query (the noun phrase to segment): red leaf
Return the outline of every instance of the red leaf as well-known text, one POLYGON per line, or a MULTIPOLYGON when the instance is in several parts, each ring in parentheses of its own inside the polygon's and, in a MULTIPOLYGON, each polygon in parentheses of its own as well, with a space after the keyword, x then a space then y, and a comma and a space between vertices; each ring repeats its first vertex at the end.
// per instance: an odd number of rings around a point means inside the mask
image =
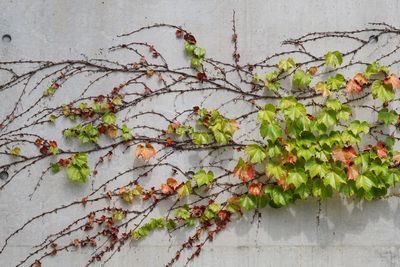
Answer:
POLYGON ((178 38, 182 38, 184 33, 182 29, 177 29, 175 35, 176 33, 176 37, 178 38))
POLYGON ((395 89, 400 89, 400 81, 399 77, 398 77, 394 74, 392 74, 388 76, 384 79, 384 84, 386 85, 391 84, 394 90, 395 89))
POLYGON ((175 144, 175 142, 172 138, 168 137, 165 141, 166 146, 174 146, 175 144))
POLYGON ((228 221, 230 218, 230 214, 231 216, 230 212, 229 212, 226 210, 220 210, 218 213, 218 217, 220 221, 228 221))
POLYGON ((199 81, 203 81, 207 79, 207 77, 205 73, 203 72, 198 72, 197 74, 197 78, 199 81))

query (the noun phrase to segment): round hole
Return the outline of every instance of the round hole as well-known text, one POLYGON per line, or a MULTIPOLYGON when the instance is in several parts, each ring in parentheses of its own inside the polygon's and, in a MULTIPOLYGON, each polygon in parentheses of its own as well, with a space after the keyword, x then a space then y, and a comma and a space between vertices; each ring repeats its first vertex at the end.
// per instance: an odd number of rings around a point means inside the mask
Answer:
POLYGON ((6 180, 8 179, 9 175, 7 171, 1 171, 0 174, 0 179, 5 181, 6 180))
POLYGON ((11 42, 12 39, 10 35, 8 34, 6 34, 2 36, 2 41, 7 43, 11 42))

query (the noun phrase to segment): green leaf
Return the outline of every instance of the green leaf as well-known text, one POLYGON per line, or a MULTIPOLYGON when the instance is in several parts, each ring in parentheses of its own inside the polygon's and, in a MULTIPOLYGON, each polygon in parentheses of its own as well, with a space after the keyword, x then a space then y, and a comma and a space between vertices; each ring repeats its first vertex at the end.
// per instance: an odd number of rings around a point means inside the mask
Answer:
POLYGON ((209 204, 204 211, 204 212, 201 217, 202 221, 207 221, 213 219, 221 209, 221 205, 217 203, 214 202, 214 203, 209 204))
POLYGON ((287 60, 283 59, 279 61, 278 66, 279 70, 283 72, 287 72, 292 68, 294 68, 296 64, 293 58, 289 57, 287 60))
POLYGON ((262 109, 258 111, 258 119, 260 123, 267 122, 271 123, 276 113, 276 109, 274 105, 272 104, 266 104, 262 109))
POLYGON ((87 154, 83 153, 78 153, 73 156, 71 161, 67 167, 67 174, 70 181, 74 182, 78 182, 82 183, 86 182, 87 178, 90 174, 90 170, 87 164, 87 154))
POLYGON ((123 212, 119 211, 114 211, 112 215, 113 221, 116 222, 122 221, 125 218, 125 214, 123 212))
POLYGON ((395 96, 395 94, 391 84, 387 85, 383 84, 381 80, 375 80, 372 84, 372 92, 373 98, 377 98, 383 101, 383 102, 387 102, 393 100, 395 96))
POLYGON ((397 111, 391 110, 390 111, 386 108, 382 108, 378 113, 378 120, 382 121, 386 125, 393 124, 391 123, 397 122, 397 120, 399 116, 396 112, 397 111))
POLYGON ((275 92, 279 91, 279 90, 281 87, 281 85, 279 81, 271 82, 273 81, 266 81, 268 80, 264 81, 264 84, 265 88, 271 91, 275 92))
POLYGON ((121 137, 124 141, 128 141, 132 139, 133 137, 131 131, 131 129, 125 124, 123 124, 122 127, 122 133, 121 137))
POLYGON ((21 152, 21 148, 19 147, 14 147, 10 150, 10 154, 14 156, 19 156, 21 152))
POLYGON ((341 109, 340 110, 337 114, 336 116, 337 120, 342 120, 347 121, 349 117, 352 113, 352 111, 350 107, 346 105, 342 105, 341 109))
POLYGON ((214 133, 214 137, 217 143, 220 144, 228 144, 231 139, 231 135, 227 133, 222 132, 218 130, 217 130, 212 133, 214 133))
POLYGON ((307 87, 308 87, 312 80, 312 76, 308 73, 307 73, 302 70, 297 70, 293 76, 293 84, 299 89, 304 89, 307 87))
POLYGON ((79 167, 75 165, 71 164, 67 166, 67 174, 70 181, 74 182, 78 182, 82 183, 86 182, 86 179, 89 175, 86 170, 85 168, 79 167))
POLYGON ((72 162, 72 164, 82 167, 86 165, 87 163, 87 154, 83 153, 78 153, 74 155, 71 162, 72 162))
POLYGON ((341 74, 336 74, 335 77, 329 76, 327 81, 327 85, 328 89, 333 90, 338 90, 342 87, 345 86, 346 82, 346 81, 343 75, 341 74))
POLYGON ((240 207, 245 209, 248 210, 255 209, 256 207, 256 203, 254 201, 249 195, 245 194, 246 195, 242 195, 240 199, 240 207))
POLYGON ((293 184, 296 188, 300 186, 301 184, 305 184, 307 182, 308 178, 306 174, 301 170, 300 169, 296 169, 292 171, 289 171, 286 181, 289 184, 293 184))
POLYGON ((329 51, 325 56, 325 65, 329 66, 329 65, 335 68, 337 65, 341 65, 343 60, 342 58, 342 54, 338 51, 332 51, 334 52, 329 51))
POLYGON ((325 186, 322 180, 319 179, 314 181, 312 191, 314 197, 318 197, 322 199, 325 199, 332 196, 332 187, 328 186, 325 186))
POLYGON ((192 186, 191 181, 187 181, 186 183, 181 186, 176 190, 180 199, 181 199, 188 196, 192 193, 192 186))
POLYGON ((357 179, 356 182, 356 186, 358 189, 362 188, 367 191, 371 190, 371 188, 376 186, 374 179, 363 174, 360 174, 357 179))
POLYGON ((368 122, 364 122, 366 121, 360 122, 359 120, 355 120, 351 122, 347 129, 347 130, 351 132, 355 135, 358 135, 363 132, 364 134, 368 134, 369 130, 369 126, 368 122))
POLYGON ((384 66, 382 66, 377 62, 375 62, 367 66, 366 71, 365 69, 365 74, 368 78, 373 75, 376 75, 380 73, 389 74, 390 71, 389 71, 388 67, 384 66))
POLYGON ((318 163, 318 162, 314 160, 310 160, 305 163, 305 170, 309 173, 311 178, 313 178, 317 176, 321 177, 325 177, 328 172, 328 169, 324 163, 318 163))
POLYGON ((200 187, 203 185, 205 185, 210 186, 212 183, 214 179, 214 175, 212 171, 208 171, 207 174, 203 169, 199 169, 201 170, 197 171, 195 175, 193 176, 195 180, 198 187, 200 187))
POLYGON ((253 76, 253 81, 254 83, 258 83, 259 82, 261 77, 260 76, 258 73, 255 73, 253 76))
POLYGON ((192 136, 192 140, 194 144, 199 145, 208 144, 209 142, 209 136, 207 132, 194 132, 192 136))
POLYGON ((189 207, 186 203, 184 206, 176 209, 176 218, 186 220, 190 218, 191 216, 191 214, 189 210, 189 207))
POLYGON ((323 109, 318 118, 318 122, 321 124, 323 124, 326 128, 330 128, 335 125, 337 121, 336 120, 336 112, 332 110, 329 110, 323 109))
POLYGON ((56 123, 57 117, 53 114, 51 115, 50 115, 49 119, 52 123, 56 123))
POLYGON ((266 173, 268 177, 273 177, 278 178, 285 177, 286 175, 286 170, 284 169, 282 164, 276 162, 270 161, 268 161, 266 165, 266 173))
POLYGON ((199 58, 195 56, 194 55, 191 59, 190 63, 193 68, 197 68, 201 66, 203 62, 203 59, 201 58, 199 58))
POLYGON ((266 157, 266 152, 264 148, 260 146, 255 144, 251 144, 246 146, 244 151, 250 158, 251 163, 259 163, 263 161, 266 157))
POLYGON ((192 55, 194 51, 197 46, 195 44, 191 44, 185 41, 184 45, 185 51, 188 55, 192 55))
POLYGON ((365 172, 369 169, 369 165, 370 157, 368 152, 365 152, 358 155, 354 159, 355 164, 359 167, 361 167, 361 171, 364 172, 365 172))
POLYGON ((343 170, 334 168, 335 169, 327 173, 323 180, 324 184, 325 185, 329 185, 334 189, 338 189, 341 183, 346 183, 346 178, 344 173, 343 170))
POLYGON ((43 93, 43 96, 46 97, 53 95, 54 95, 55 91, 56 93, 57 88, 53 85, 49 86, 43 93))
POLYGON ((335 111, 339 111, 342 107, 342 102, 341 104, 340 100, 336 99, 328 99, 326 102, 326 107, 335 111))
POLYGON ((193 54, 200 58, 204 58, 206 51, 205 49, 200 47, 196 47, 193 51, 193 54))
POLYGON ((60 170, 61 169, 59 164, 57 163, 52 163, 51 165, 51 169, 52 173, 58 173, 60 170))
POLYGON ((262 123, 260 129, 260 133, 263 138, 269 137, 267 138, 274 142, 280 137, 283 135, 283 131, 281 127, 277 122, 272 122, 274 123, 262 123))
POLYGON ((265 190, 265 193, 270 195, 271 199, 276 206, 279 207, 285 206, 290 203, 290 202, 292 199, 292 194, 288 191, 282 191, 284 190, 280 187, 276 186, 272 187, 273 186, 267 186, 265 190))
POLYGON ((74 129, 77 133, 80 129, 79 138, 82 142, 83 143, 91 143, 89 142, 97 143, 99 140, 99 133, 97 128, 93 127, 92 123, 85 125, 82 129, 78 128, 76 130, 76 126, 74 129))
POLYGON ((116 122, 116 115, 114 113, 109 112, 105 113, 102 117, 102 119, 101 119, 103 123, 108 124, 115 124, 116 122))
POLYGON ((303 200, 309 197, 311 194, 312 193, 311 190, 312 189, 310 185, 312 184, 310 183, 305 183, 307 184, 303 184, 297 188, 296 188, 294 193, 300 196, 301 199, 303 200))
POLYGON ((265 79, 267 81, 273 81, 277 79, 278 75, 279 74, 275 71, 273 71, 271 72, 266 74, 265 79))

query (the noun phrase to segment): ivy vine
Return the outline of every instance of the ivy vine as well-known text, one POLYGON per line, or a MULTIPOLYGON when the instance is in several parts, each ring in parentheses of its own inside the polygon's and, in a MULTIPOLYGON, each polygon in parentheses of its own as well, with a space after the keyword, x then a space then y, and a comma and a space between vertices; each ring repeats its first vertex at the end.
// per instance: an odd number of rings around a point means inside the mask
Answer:
POLYGON ((279 208, 309 198, 323 200, 338 194, 346 198, 372 200, 398 196, 395 186, 400 180, 400 153, 397 149, 399 118, 397 92, 400 88, 400 80, 393 69, 398 69, 397 47, 379 56, 372 62, 366 63, 357 57, 361 51, 383 36, 400 36, 400 29, 384 23, 375 23, 364 29, 338 32, 309 33, 299 38, 285 41, 283 45, 292 45, 295 49, 273 54, 256 63, 242 65, 234 19, 232 38, 232 62, 224 62, 208 57, 205 48, 199 46, 193 34, 179 26, 164 24, 150 25, 119 37, 130 38, 143 31, 172 29, 181 48, 175 52, 186 51, 187 66, 171 68, 163 56, 154 46, 144 42, 127 42, 111 47, 109 53, 125 53, 136 60, 125 63, 108 59, 49 61, 22 60, 11 62, 0 62, 1 70, 10 77, 0 88, 3 94, 12 89, 19 93, 15 103, 0 124, 1 171, 11 174, 0 186, 3 191, 26 170, 45 166, 30 197, 40 190, 40 185, 51 177, 64 177, 79 187, 92 180, 91 191, 80 199, 46 211, 28 220, 8 236, 1 247, 0 255, 6 252, 9 241, 35 221, 81 204, 89 213, 69 222, 57 232, 50 234, 16 265, 41 266, 43 260, 72 248, 96 247, 100 240, 105 241, 88 260, 88 265, 96 261, 108 262, 127 241, 136 242, 158 229, 171 233, 186 226, 193 234, 173 256, 167 267, 178 261, 183 253, 189 250, 186 264, 199 255, 203 246, 229 225, 230 221, 245 216, 245 212, 269 206, 279 208), (328 51, 322 55, 312 53, 309 46, 330 38, 350 39, 356 45, 347 51, 328 51), (123 79, 106 93, 96 94, 95 86, 112 77, 123 79), (157 99, 174 102, 175 113, 172 117, 157 108, 157 99), (202 156, 193 166, 179 164, 172 160, 174 155, 183 160, 191 153, 202 156), (196 99, 197 105, 180 111, 178 99, 186 95, 196 99), (56 95, 77 89, 79 96, 66 104, 56 95), (147 182, 159 169, 165 174, 160 184, 148 187, 147 182), (115 176, 104 176, 100 170, 108 160, 118 172, 115 176), (49 141, 43 127, 64 128, 49 141), (170 207, 160 216, 151 215, 161 201, 170 207), (91 79, 86 86, 81 82, 82 87, 70 86, 69 82, 82 77, 91 79), (127 168, 121 163, 126 154, 135 165, 127 168), (366 120, 357 117, 356 109, 370 114, 366 120), (206 104, 209 99, 218 100, 219 106, 206 104), (40 94, 34 101, 30 94, 40 90, 40 94), (69 239, 67 246, 57 244, 69 239), (21 72, 22 65, 30 70, 21 72))

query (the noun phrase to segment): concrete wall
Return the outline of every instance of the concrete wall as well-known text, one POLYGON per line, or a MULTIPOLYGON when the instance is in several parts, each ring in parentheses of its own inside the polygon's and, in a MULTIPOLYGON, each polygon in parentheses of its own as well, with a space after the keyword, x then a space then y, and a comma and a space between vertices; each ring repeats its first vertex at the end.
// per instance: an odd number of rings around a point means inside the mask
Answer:
MULTIPOLYGON (((399 27, 399 2, 395 0, 379 1, 341 1, 296 0, 282 1, 264 0, 242 1, 187 1, 73 0, 13 0, 1 0, 0 35, 9 34, 12 42, 0 41, 0 61, 24 59, 52 59, 95 57, 99 55, 99 49, 108 47, 116 42, 116 35, 156 22, 163 22, 185 26, 195 34, 201 45, 206 46, 208 55, 227 60, 231 58, 231 29, 232 9, 236 11, 242 62, 261 59, 266 55, 281 49, 281 42, 285 39, 316 31, 341 30, 365 27, 368 22, 386 22, 399 27)), ((317 201, 311 200, 277 210, 266 208, 259 223, 251 223, 251 215, 236 222, 207 246, 199 258, 193 262, 191 266, 400 266, 400 218, 398 198, 369 203, 354 201, 347 202, 336 198, 322 203, 319 208, 317 201), (320 207, 321 211, 318 222, 317 215, 320 207)), ((43 184, 31 202, 28 197, 36 180, 31 181, 20 176, 7 189, 0 192, 0 241, 33 215, 81 197, 90 188, 72 189, 67 185, 50 180, 43 184)), ((156 233, 141 243, 128 245, 105 266, 164 266, 186 235, 180 234, 171 240, 165 233, 156 233)), ((52 216, 50 220, 42 220, 25 229, 23 233, 10 241, 10 245, 0 257, 0 266, 13 266, 25 255, 28 248, 43 238, 48 230, 55 230, 55 226, 75 215, 74 211, 52 216)), ((44 260, 42 266, 84 266, 91 250, 80 250, 44 260)), ((164 50, 174 48, 176 44, 170 33, 148 34, 144 36, 149 42, 159 43, 164 50)), ((12 94, 0 98, 0 118, 4 115, 12 94)), ((175 58, 173 51, 167 54, 174 63, 181 64, 180 57, 175 58)), ((37 177, 39 170, 32 169, 29 177, 37 177)), ((330 47, 318 47, 327 51, 330 47)))

